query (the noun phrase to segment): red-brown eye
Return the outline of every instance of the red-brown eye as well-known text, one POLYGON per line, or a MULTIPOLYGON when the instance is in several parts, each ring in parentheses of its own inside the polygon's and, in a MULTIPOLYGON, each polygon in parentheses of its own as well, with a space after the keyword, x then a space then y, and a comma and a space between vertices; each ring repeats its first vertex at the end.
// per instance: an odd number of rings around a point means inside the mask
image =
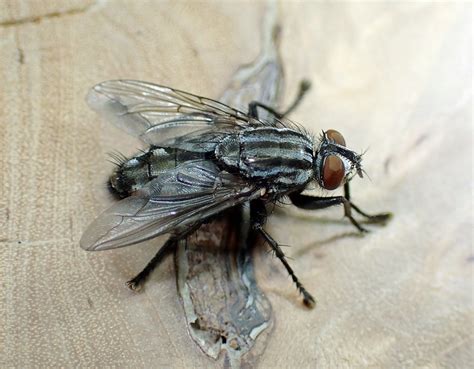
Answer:
POLYGON ((335 130, 331 129, 330 129, 325 132, 327 137, 330 141, 332 141, 337 144, 342 146, 346 146, 346 143, 344 138, 342 135, 342 134, 335 130))
POLYGON ((335 155, 328 155, 324 160, 323 164, 322 177, 323 187, 328 190, 333 190, 339 187, 345 175, 345 169, 343 161, 339 157, 335 155))

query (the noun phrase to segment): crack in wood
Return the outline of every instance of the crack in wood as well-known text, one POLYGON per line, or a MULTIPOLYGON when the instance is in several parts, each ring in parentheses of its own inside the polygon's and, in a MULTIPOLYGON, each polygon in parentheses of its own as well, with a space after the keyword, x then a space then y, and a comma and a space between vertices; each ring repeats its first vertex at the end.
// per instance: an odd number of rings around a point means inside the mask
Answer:
POLYGON ((85 13, 95 7, 99 2, 94 2, 83 7, 71 9, 63 11, 58 11, 52 12, 37 16, 31 16, 20 18, 15 19, 7 20, 0 22, 0 27, 10 27, 23 25, 27 24, 31 24, 40 23, 45 20, 55 18, 60 18, 66 16, 70 16, 85 13))

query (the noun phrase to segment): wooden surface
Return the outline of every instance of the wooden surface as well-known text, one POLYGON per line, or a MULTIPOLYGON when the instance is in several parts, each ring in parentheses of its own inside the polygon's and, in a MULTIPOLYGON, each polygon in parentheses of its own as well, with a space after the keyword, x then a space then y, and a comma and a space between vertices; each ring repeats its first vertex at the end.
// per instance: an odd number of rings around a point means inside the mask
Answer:
MULTIPOLYGON (((296 272, 319 302, 312 312, 302 307, 280 263, 268 256, 256 259, 257 279, 272 303, 276 324, 259 364, 261 368, 290 367, 353 368, 370 367, 467 368, 472 361, 473 276, 472 125, 472 25, 470 5, 426 2, 339 4, 307 3, 280 3, 283 57, 286 74, 286 101, 290 100, 301 77, 311 78, 314 88, 292 118, 317 133, 322 129, 335 128, 343 133, 349 146, 360 151, 369 148, 363 159, 371 179, 354 180, 353 196, 356 203, 368 211, 394 211, 395 217, 387 227, 373 227, 371 233, 361 238, 341 215, 341 209, 313 213, 295 210, 291 206, 276 211, 267 228, 278 241, 293 246, 287 249, 296 272)), ((154 274, 144 293, 134 295, 123 284, 147 262, 163 238, 135 247, 99 253, 86 253, 77 243, 88 222, 112 201, 106 193, 105 181, 111 169, 106 153, 114 149, 131 155, 140 145, 97 117, 85 106, 84 97, 89 87, 100 81, 117 78, 133 78, 159 82, 211 97, 218 96, 237 67, 256 57, 264 4, 252 5, 248 2, 183 3, 132 1, 1 1, 0 8, 0 367, 77 367, 192 368, 217 366, 198 349, 186 332, 181 305, 178 300, 172 259, 154 274)))

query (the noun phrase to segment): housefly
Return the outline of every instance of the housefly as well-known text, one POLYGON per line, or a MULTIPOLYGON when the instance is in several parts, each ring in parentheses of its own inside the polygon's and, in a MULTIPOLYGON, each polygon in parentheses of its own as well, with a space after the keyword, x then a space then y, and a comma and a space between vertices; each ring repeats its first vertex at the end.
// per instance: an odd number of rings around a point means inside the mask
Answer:
POLYGON ((266 205, 288 197, 295 206, 305 209, 320 209, 343 204, 344 214, 360 232, 367 231, 352 215, 353 210, 372 222, 385 222, 391 214, 368 215, 350 201, 349 182, 354 175, 362 176, 361 156, 348 148, 342 134, 332 129, 324 131, 318 139, 313 138, 305 129, 283 118, 298 104, 309 85, 302 83, 298 97, 286 112, 280 113, 260 102, 250 102, 247 114, 217 101, 175 89, 150 83, 131 80, 114 80, 101 83, 92 88, 87 99, 90 106, 122 129, 149 145, 149 149, 134 157, 121 161, 109 179, 110 189, 121 199, 98 217, 86 230, 80 242, 81 248, 91 251, 105 250, 132 245, 168 233, 169 238, 142 272, 127 283, 131 289, 138 289, 165 255, 176 249, 177 242, 225 210, 249 202, 250 206, 252 230, 255 234, 262 236, 288 271, 307 305, 314 305, 314 299, 297 278, 279 245, 263 227, 267 216, 266 205), (315 197, 301 194, 311 182, 326 190, 333 190, 344 186, 344 196, 315 197), (273 119, 259 119, 259 110, 271 114, 273 119))

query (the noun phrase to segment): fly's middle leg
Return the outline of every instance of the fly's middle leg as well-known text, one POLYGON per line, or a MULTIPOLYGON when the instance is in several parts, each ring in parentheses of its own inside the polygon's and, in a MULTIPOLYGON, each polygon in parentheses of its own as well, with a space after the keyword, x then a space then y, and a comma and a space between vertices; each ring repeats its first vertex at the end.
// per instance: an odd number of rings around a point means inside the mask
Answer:
POLYGON ((283 112, 277 112, 275 109, 257 101, 253 101, 249 104, 249 108, 248 115, 251 117, 258 119, 258 108, 261 108, 269 112, 277 118, 279 119, 284 117, 292 112, 299 105, 307 91, 310 89, 311 84, 308 80, 304 80, 300 82, 298 94, 290 106, 283 112))
POLYGON ((285 255, 281 248, 278 244, 263 228, 264 223, 267 215, 264 203, 260 201, 253 201, 251 204, 251 220, 254 231, 259 233, 271 247, 275 254, 280 260, 293 280, 298 290, 303 296, 303 302, 307 307, 312 308, 316 305, 315 300, 309 292, 305 288, 299 280, 291 267, 288 263, 285 255))
POLYGON ((149 276, 152 272, 163 260, 168 254, 172 253, 175 249, 177 244, 177 240, 173 238, 169 238, 166 242, 158 251, 155 255, 140 273, 139 273, 133 278, 127 282, 127 286, 134 291, 138 291, 143 285, 146 281, 149 276))

